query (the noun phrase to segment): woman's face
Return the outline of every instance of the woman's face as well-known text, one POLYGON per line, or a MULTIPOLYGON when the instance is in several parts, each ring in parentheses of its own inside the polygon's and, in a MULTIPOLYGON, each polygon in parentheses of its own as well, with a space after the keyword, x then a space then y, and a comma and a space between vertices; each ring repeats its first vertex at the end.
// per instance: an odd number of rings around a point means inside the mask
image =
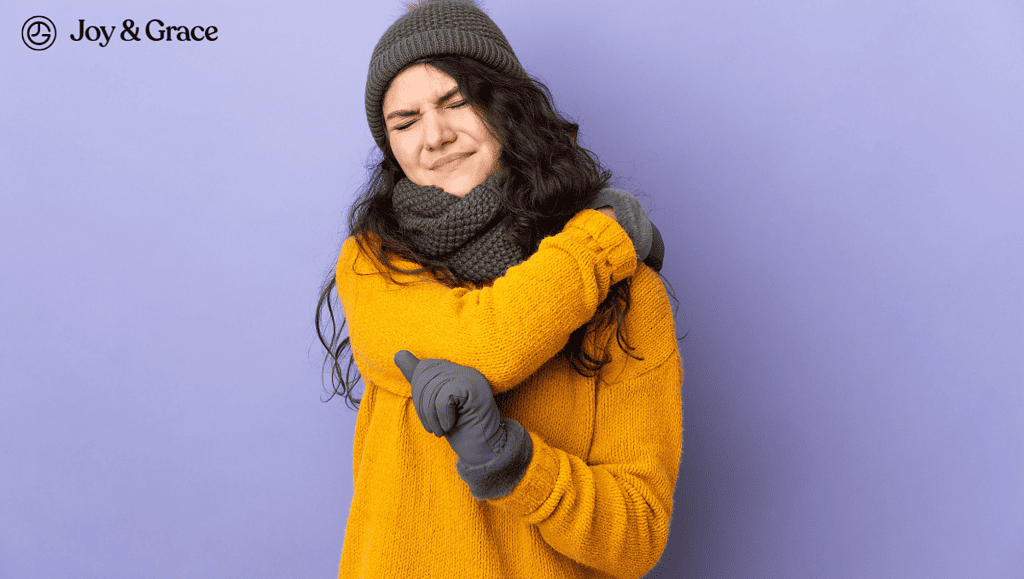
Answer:
POLYGON ((454 79, 436 68, 427 64, 418 64, 405 69, 394 78, 383 99, 383 110, 390 148, 407 178, 417 185, 438 187, 450 194, 462 197, 492 174, 497 166, 501 148, 479 115, 463 98, 454 79))

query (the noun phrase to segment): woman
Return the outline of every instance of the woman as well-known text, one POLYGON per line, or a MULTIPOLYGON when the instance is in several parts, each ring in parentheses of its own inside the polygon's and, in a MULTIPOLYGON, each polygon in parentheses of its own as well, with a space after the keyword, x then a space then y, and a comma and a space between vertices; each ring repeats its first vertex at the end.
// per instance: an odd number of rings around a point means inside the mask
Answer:
POLYGON ((610 176, 576 140, 577 126, 556 114, 544 86, 526 74, 501 31, 471 0, 437 0, 418 3, 388 29, 374 50, 366 87, 366 118, 383 157, 349 218, 350 231, 332 276, 325 282, 317 315, 318 334, 327 349, 336 391, 352 401, 353 361, 365 385, 357 419, 354 450, 354 491, 340 566, 340 577, 641 577, 657 563, 667 542, 682 443, 681 366, 668 297, 657 273, 641 261, 660 269, 659 236, 632 195, 606 187, 610 176), (349 334, 343 341, 329 300, 337 289, 349 334), (352 354, 346 372, 341 371, 346 346, 352 354))

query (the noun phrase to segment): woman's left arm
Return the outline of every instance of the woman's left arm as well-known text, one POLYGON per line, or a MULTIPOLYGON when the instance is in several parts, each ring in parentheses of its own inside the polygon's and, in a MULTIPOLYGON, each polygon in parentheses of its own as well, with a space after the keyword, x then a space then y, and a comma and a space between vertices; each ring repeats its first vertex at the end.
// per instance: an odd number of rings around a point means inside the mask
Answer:
MULTIPOLYGON (((631 360, 605 366, 596 394, 596 411, 592 446, 587 460, 547 444, 542 438, 531 432, 533 458, 518 485, 506 496, 488 500, 491 504, 516 514, 537 527, 549 545, 569 558, 620 577, 642 577, 658 562, 666 546, 671 521, 674 493, 683 445, 681 384, 684 376, 671 315, 654 317, 649 309, 643 317, 654 322, 642 332, 659 343, 641 352, 647 358, 641 363, 631 360)), ((648 280, 661 285, 656 276, 648 269, 648 280)), ((653 314, 664 314, 661 307, 653 314)))

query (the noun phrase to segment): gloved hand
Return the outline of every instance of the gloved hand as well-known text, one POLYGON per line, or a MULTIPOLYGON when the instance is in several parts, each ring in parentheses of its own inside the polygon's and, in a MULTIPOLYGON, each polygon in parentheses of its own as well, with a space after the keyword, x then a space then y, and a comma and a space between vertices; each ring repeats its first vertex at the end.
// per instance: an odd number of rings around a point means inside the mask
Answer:
POLYGON ((595 209, 607 206, 611 206, 615 214, 616 220, 629 236, 637 253, 638 263, 643 262, 656 271, 660 271, 664 255, 664 245, 660 234, 650 221, 648 216, 636 198, 627 191, 611 188, 605 188, 598 193, 593 202, 588 208, 595 209))
POLYGON ((466 466, 471 468, 488 463, 504 449, 508 436, 506 423, 502 420, 489 383, 478 370, 439 359, 418 360, 410 351, 402 350, 395 355, 395 363, 410 383, 413 403, 418 416, 425 429, 437 436, 444 435, 449 444, 466 466))
POLYGON ((651 222, 652 232, 652 239, 651 250, 647 257, 643 262, 656 272, 660 272, 663 264, 664 252, 664 243, 659 230, 651 222))

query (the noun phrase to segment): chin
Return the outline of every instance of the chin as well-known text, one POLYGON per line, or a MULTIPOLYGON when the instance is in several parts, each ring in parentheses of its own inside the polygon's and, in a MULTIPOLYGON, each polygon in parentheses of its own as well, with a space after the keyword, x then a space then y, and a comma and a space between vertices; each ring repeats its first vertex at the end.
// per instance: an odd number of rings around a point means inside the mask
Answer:
POLYGON ((477 186, 486 180, 486 176, 482 177, 474 178, 469 177, 450 180, 443 184, 438 185, 441 189, 450 194, 461 197, 467 194, 477 186))

